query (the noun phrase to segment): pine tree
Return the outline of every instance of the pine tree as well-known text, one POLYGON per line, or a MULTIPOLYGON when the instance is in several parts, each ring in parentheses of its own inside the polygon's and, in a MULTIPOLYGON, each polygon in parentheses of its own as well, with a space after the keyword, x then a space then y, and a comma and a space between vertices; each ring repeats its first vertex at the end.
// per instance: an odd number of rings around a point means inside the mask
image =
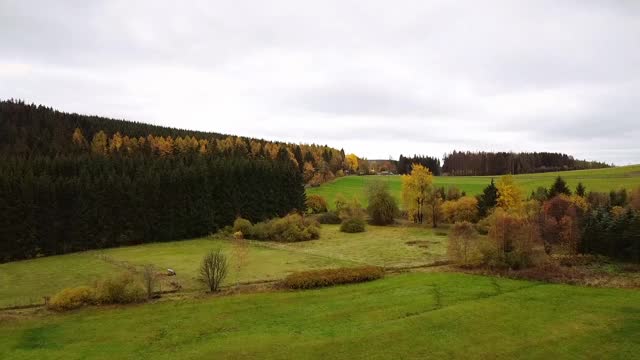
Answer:
POLYGON ((484 189, 482 194, 478 196, 478 212, 481 217, 486 217, 491 209, 493 209, 497 204, 498 192, 492 177, 491 183, 484 189))
POLYGON ((554 183, 549 190, 549 198, 552 198, 558 195, 563 194, 569 196, 571 195, 571 191, 568 187, 565 181, 559 176, 558 176, 555 181, 554 183))

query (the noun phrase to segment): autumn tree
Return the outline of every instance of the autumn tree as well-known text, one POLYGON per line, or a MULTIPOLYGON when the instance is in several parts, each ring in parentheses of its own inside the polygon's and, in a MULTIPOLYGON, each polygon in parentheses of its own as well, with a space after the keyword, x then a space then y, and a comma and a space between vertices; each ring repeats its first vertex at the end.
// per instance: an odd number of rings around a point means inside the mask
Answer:
POLYGON ((75 145, 77 149, 82 150, 86 149, 88 147, 88 143, 82 132, 83 131, 79 128, 75 128, 75 129, 72 135, 72 141, 74 145, 75 145))
POLYGON ((353 172, 354 173, 358 171, 359 167, 359 161, 358 157, 354 154, 348 154, 346 157, 347 167, 348 165, 349 170, 353 172))
POLYGON ((521 211, 506 210, 499 206, 489 217, 489 240, 486 246, 482 247, 481 250, 486 264, 493 267, 505 267, 516 269, 531 266, 536 262, 540 241, 539 227, 537 223, 536 219, 521 211))
POLYGON ((449 234, 449 240, 447 248, 447 255, 449 259, 461 266, 468 266, 473 264, 479 256, 478 234, 471 222, 463 221, 461 222, 457 222, 453 225, 449 234))
POLYGON ((514 182, 512 175, 503 175, 499 180, 496 186, 498 195, 497 202, 497 206, 507 210, 520 208, 522 201, 522 197, 521 192, 519 188, 514 182))
POLYGON ((91 151, 96 154, 107 154, 108 138, 105 132, 101 130, 102 131, 100 131, 94 135, 91 144, 91 151))
POLYGON ((402 196, 404 208, 408 212, 409 219, 416 223, 423 224, 425 209, 429 200, 433 198, 435 194, 434 189, 432 184, 433 180, 432 174, 428 168, 418 164, 413 164, 410 175, 402 175, 402 196))
POLYGON ((545 252, 550 253, 554 245, 558 245, 566 252, 570 254, 575 254, 578 250, 579 240, 581 236, 578 224, 578 216, 576 207, 568 196, 564 195, 558 195, 544 203, 543 207, 544 223, 542 227, 542 234, 545 244, 545 252))

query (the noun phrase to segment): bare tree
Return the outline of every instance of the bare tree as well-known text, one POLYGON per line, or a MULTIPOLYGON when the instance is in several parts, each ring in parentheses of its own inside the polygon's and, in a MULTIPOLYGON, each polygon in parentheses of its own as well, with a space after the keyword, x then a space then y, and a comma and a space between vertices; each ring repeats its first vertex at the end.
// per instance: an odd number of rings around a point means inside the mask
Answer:
POLYGON ((153 265, 148 264, 144 266, 143 273, 143 278, 144 284, 147 294, 147 298, 151 299, 156 286, 157 280, 157 276, 154 269, 153 265))
POLYGON ((201 280, 205 282, 211 292, 215 292, 219 290, 222 282, 226 276, 228 271, 228 264, 226 256, 222 252, 220 248, 210 251, 203 259, 200 269, 201 280))

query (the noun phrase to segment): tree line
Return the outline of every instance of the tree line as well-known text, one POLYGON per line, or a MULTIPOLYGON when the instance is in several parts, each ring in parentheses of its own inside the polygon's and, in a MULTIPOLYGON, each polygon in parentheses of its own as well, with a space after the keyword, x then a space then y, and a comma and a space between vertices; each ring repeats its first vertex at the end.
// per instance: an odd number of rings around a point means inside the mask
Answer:
POLYGON ((594 161, 578 160, 569 155, 560 153, 540 152, 523 152, 519 153, 509 152, 466 152, 454 151, 450 154, 445 154, 442 169, 442 173, 448 175, 473 175, 477 176, 484 175, 495 175, 533 173, 572 170, 592 169, 610 167, 607 164, 594 161))
POLYGON ((129 121, 61 112, 41 105, 26 104, 21 101, 9 100, 0 102, 0 154, 9 154, 19 156, 32 156, 36 155, 53 156, 87 152, 106 154, 119 153, 170 156, 196 152, 215 157, 236 157, 250 159, 278 160, 287 159, 302 173, 305 182, 317 185, 343 175, 345 170, 349 169, 344 150, 332 148, 325 145, 285 143, 209 132, 193 131, 159 126, 129 121), (73 135, 73 142, 69 141, 73 135))
POLYGON ((415 155, 412 157, 406 157, 401 154, 398 161, 396 166, 398 174, 402 175, 411 173, 412 167, 414 164, 418 164, 430 170, 433 175, 437 176, 441 175, 441 166, 440 159, 433 157, 421 155, 415 155))

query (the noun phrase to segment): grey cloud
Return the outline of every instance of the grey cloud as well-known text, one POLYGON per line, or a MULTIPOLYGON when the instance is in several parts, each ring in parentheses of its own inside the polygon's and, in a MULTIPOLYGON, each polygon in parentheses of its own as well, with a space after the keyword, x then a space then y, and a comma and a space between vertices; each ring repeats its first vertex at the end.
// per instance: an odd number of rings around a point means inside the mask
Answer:
POLYGON ((570 0, 461 2, 439 1, 330 1, 310 3, 291 0, 260 1, 195 1, 182 4, 170 1, 69 1, 0 0, 0 98, 18 97, 67 110, 106 115, 212 131, 302 140, 338 146, 367 157, 416 153, 441 154, 452 149, 489 150, 556 150, 605 161, 640 162, 637 144, 640 95, 640 22, 640 4, 636 1, 579 2, 570 0))

